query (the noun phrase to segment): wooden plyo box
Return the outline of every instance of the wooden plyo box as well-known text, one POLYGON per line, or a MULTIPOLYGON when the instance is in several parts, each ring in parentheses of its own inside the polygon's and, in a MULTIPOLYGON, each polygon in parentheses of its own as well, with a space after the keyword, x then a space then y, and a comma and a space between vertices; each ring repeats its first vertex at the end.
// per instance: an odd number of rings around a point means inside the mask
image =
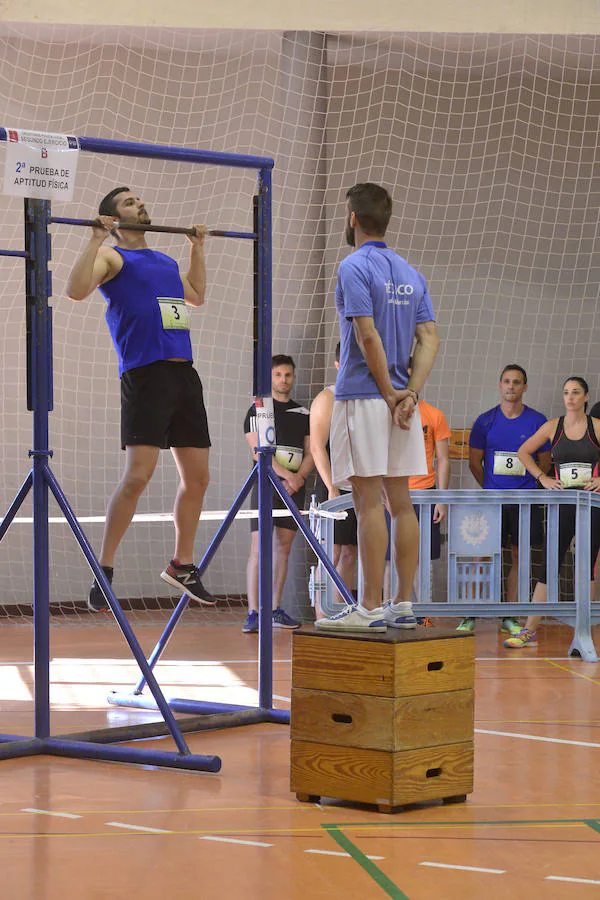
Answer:
POLYGON ((473 790, 474 682, 474 636, 439 628, 399 631, 391 629, 382 634, 325 634, 312 627, 293 633, 291 720, 291 789, 301 801, 316 801, 323 796, 378 805, 380 812, 391 812, 398 806, 429 800, 462 801, 473 790))

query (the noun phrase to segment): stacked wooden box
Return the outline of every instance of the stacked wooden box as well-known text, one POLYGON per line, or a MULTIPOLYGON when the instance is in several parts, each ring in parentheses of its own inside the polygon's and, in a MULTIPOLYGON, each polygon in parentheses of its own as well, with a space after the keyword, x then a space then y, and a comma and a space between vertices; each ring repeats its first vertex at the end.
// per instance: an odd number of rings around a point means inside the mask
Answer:
POLYGON ((473 732, 474 636, 437 628, 400 631, 390 629, 384 634, 325 634, 313 628, 298 631, 293 638, 291 718, 291 788, 299 800, 314 801, 323 796, 377 805, 382 812, 392 812, 395 807, 427 800, 460 801, 473 790, 473 732))

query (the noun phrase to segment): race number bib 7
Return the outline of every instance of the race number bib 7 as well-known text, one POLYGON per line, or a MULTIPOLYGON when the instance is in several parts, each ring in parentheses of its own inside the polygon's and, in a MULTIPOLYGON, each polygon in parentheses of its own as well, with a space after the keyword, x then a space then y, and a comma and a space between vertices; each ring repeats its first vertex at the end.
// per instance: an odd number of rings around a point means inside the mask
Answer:
POLYGON ((583 487, 592 477, 592 464, 586 463, 564 463, 559 465, 559 474, 560 482, 566 487, 583 487))
POLYGON ((166 330, 171 329, 190 330, 190 316, 189 309, 186 305, 184 300, 179 298, 168 298, 158 297, 158 301, 160 309, 163 327, 166 330))
POLYGON ((299 470, 303 457, 303 450, 299 448, 281 445, 277 445, 275 456, 275 460, 286 469, 292 472, 296 472, 299 470))
POLYGON ((516 452, 494 451, 494 464, 493 471, 494 475, 513 476, 524 476, 526 472, 524 465, 519 459, 516 452))

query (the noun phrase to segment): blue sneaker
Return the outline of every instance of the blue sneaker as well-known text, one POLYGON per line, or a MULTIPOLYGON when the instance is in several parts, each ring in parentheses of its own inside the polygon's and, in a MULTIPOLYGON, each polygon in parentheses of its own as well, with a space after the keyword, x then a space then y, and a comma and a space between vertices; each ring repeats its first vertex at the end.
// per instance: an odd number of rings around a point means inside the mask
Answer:
POLYGON ((242 633, 258 633, 258 613, 250 610, 242 627, 242 633))
POLYGON ((411 602, 402 602, 395 604, 390 599, 383 607, 384 618, 388 626, 401 629, 413 629, 417 627, 417 620, 413 613, 411 602))
POLYGON ((341 612, 329 618, 318 619, 315 623, 315 627, 325 632, 347 632, 351 633, 374 632, 384 632, 388 629, 382 608, 371 611, 364 609, 360 604, 355 606, 348 606, 341 612))
POLYGON ((273 627, 278 628, 295 629, 299 628, 301 623, 295 620, 286 613, 281 607, 278 607, 273 610, 273 627))

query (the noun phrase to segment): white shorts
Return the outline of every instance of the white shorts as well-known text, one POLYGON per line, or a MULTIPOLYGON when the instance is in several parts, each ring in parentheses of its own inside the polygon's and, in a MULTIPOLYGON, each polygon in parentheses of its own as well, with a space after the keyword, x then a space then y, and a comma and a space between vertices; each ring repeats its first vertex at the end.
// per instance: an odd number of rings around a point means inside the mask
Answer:
POLYGON ((425 447, 418 405, 413 415, 410 430, 405 430, 393 424, 390 409, 382 398, 335 400, 332 418, 330 440, 333 483, 340 488, 351 488, 349 480, 352 476, 369 477, 382 476, 393 477, 414 476, 427 474, 425 447))

